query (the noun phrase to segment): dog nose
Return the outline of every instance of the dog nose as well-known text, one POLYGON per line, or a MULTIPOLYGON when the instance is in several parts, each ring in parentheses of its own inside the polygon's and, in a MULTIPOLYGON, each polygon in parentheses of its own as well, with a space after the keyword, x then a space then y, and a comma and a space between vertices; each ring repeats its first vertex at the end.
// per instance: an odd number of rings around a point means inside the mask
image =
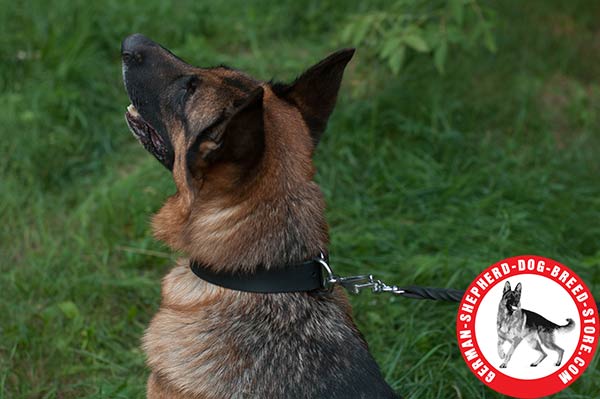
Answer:
POLYGON ((154 42, 145 36, 138 33, 136 33, 129 36, 123 40, 121 47, 121 54, 123 62, 127 64, 134 64, 132 63, 140 64, 144 61, 144 53, 146 49, 156 46, 154 42))

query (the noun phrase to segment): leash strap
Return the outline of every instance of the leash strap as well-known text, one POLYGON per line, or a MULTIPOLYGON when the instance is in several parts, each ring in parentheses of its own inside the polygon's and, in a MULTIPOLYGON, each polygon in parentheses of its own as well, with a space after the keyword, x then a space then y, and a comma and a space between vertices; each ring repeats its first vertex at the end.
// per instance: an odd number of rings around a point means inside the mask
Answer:
POLYGON ((267 269, 261 266, 258 267, 256 271, 250 274, 236 273, 216 272, 202 264, 194 260, 190 261, 190 268, 195 275, 201 279, 213 284, 229 289, 248 292, 261 293, 277 293, 311 291, 321 289, 323 289, 324 283, 322 273, 322 266, 320 262, 321 258, 316 258, 301 263, 276 266, 267 269))
POLYGON ((440 288, 424 287, 411 286, 400 289, 403 291, 397 295, 412 299, 425 299, 446 301, 453 302, 460 302, 465 292, 461 290, 440 288))

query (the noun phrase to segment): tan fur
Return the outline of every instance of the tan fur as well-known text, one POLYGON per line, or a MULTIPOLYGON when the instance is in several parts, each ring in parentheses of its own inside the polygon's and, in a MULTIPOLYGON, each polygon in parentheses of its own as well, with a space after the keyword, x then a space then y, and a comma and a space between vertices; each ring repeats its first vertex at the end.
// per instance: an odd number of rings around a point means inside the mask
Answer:
MULTIPOLYGON (((198 398, 216 399, 229 397, 227 392, 216 390, 212 379, 230 380, 229 385, 243 384, 244 369, 249 367, 248 360, 235 352, 236 342, 229 341, 225 332, 236 328, 236 320, 222 315, 237 315, 260 305, 260 298, 250 293, 228 290, 207 283, 197 278, 190 270, 186 261, 182 261, 162 280, 162 303, 159 311, 152 320, 143 340, 143 347, 147 354, 149 367, 154 370, 160 370, 162 386, 168 386, 171 390, 170 397, 179 399, 198 398)), ((349 303, 341 288, 337 287, 333 298, 340 310, 340 314, 347 320, 351 319, 349 303)), ((148 382, 153 391, 148 394, 148 399, 155 399, 167 397, 155 382, 148 382)), ((324 320, 321 327, 325 331, 335 331, 334 320, 324 320)), ((291 319, 285 319, 280 321, 282 329, 291 319)), ((252 392, 248 392, 249 397, 253 397, 252 392)), ((294 314, 288 316, 293 319, 294 314)))
POLYGON ((202 396, 195 394, 188 394, 181 392, 173 390, 171 386, 164 381, 159 378, 154 372, 149 377, 147 384, 147 399, 202 399, 207 398, 206 396, 202 396))

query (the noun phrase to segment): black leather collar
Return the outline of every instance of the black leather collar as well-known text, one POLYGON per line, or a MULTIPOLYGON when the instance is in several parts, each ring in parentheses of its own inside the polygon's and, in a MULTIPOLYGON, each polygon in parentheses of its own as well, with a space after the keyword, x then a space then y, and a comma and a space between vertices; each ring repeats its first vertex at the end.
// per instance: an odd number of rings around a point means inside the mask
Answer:
POLYGON ((234 290, 259 293, 276 293, 297 292, 318 290, 324 288, 324 284, 322 270, 323 266, 321 261, 327 259, 317 257, 301 263, 293 264, 288 264, 281 266, 275 266, 268 269, 259 266, 255 272, 251 274, 220 272, 215 272, 211 270, 204 265, 194 260, 190 260, 190 268, 196 276, 210 283, 226 288, 234 290))

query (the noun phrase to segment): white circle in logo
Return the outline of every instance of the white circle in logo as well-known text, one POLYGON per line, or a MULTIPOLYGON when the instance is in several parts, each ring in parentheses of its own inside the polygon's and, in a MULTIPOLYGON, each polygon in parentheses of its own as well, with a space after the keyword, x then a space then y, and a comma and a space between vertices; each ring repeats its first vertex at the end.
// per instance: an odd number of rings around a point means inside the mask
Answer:
POLYGON ((579 341, 581 324, 577 307, 568 292, 556 282, 541 275, 522 274, 501 281, 488 291, 483 299, 475 317, 475 336, 482 353, 494 368, 506 375, 520 379, 539 379, 554 373, 558 370, 557 362, 560 350, 564 351, 561 357, 561 364, 572 356, 576 349, 579 341), (498 314, 502 312, 501 307, 514 306, 503 302, 503 294, 507 282, 513 292, 520 283, 520 308, 534 313, 540 316, 540 325, 522 326, 517 324, 527 322, 523 318, 519 319, 511 318, 506 310, 507 317, 503 321, 499 321, 498 314), (514 350, 505 368, 499 368, 505 361, 499 356, 498 341, 503 341, 500 347, 506 357, 511 348, 511 343, 500 338, 503 329, 507 332, 512 322, 514 328, 522 328, 523 339, 514 350), (537 330, 544 328, 543 319, 560 326, 568 325, 567 319, 572 319, 574 323, 573 328, 561 328, 548 332, 544 342, 537 330), (532 366, 540 357, 544 357, 537 366, 532 366), (547 347, 545 344, 556 345, 554 349, 547 347))

